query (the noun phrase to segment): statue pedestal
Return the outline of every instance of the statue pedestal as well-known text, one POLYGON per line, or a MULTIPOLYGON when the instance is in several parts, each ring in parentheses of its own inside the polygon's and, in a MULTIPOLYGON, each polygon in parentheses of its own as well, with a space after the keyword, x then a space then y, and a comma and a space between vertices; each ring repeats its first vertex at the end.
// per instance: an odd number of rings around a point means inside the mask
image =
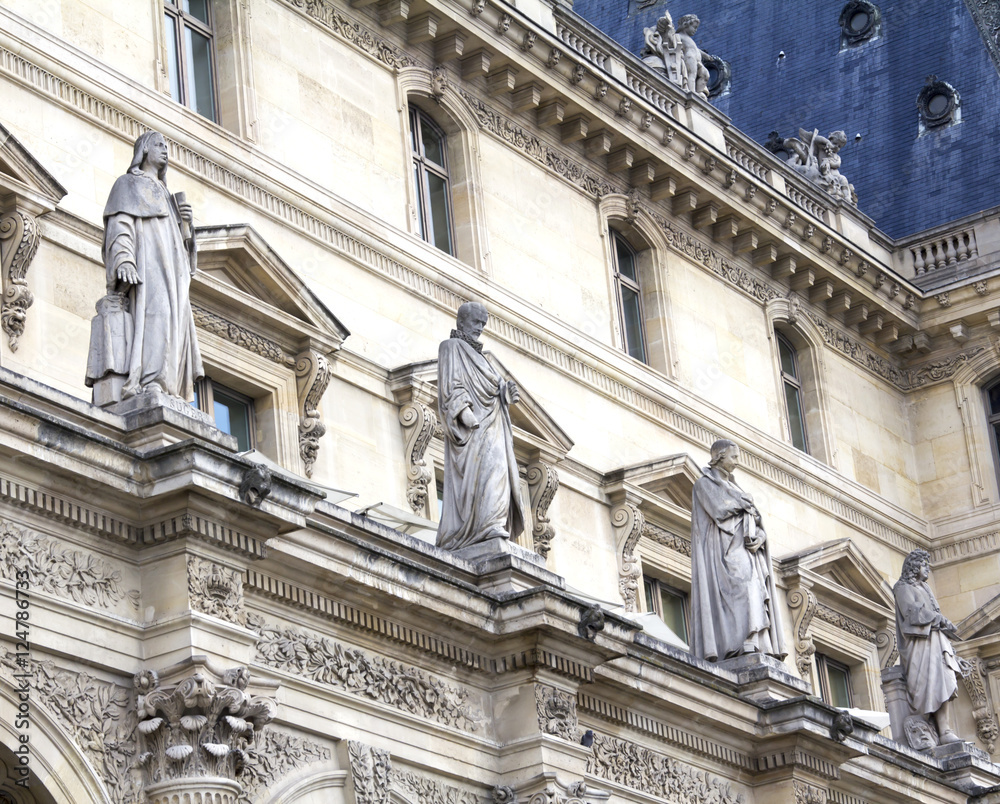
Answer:
POLYGON ((778 659, 764 654, 755 653, 743 655, 717 662, 716 667, 736 674, 741 696, 753 701, 766 701, 785 700, 811 694, 811 684, 791 674, 785 664, 778 659))
POLYGON ((989 755, 969 742, 962 741, 940 745, 929 750, 927 754, 941 763, 944 776, 951 782, 968 794, 975 795, 1000 785, 1000 766, 993 764, 989 755))
POLYGON ((882 670, 882 688, 886 703, 886 707, 890 720, 892 739, 904 745, 909 745, 904 730, 904 722, 911 713, 902 666, 897 665, 882 670))
POLYGON ((234 437, 217 429, 212 418, 182 399, 164 394, 157 389, 151 389, 139 395, 131 397, 106 408, 110 412, 123 417, 125 434, 123 440, 127 446, 138 449, 157 448, 193 438, 209 442, 229 451, 237 451, 237 441, 234 437))
POLYGON ((508 592, 519 591, 544 585, 565 589, 565 582, 562 577, 545 569, 545 560, 539 555, 520 546, 508 539, 495 538, 455 551, 451 554, 456 561, 467 564, 470 571, 477 576, 477 586, 483 590, 508 592))

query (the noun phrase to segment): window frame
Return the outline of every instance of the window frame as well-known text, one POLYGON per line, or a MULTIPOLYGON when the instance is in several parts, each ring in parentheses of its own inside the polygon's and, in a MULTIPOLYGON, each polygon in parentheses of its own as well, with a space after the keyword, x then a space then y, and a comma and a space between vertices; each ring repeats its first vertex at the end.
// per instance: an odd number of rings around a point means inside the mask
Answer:
POLYGON ((650 357, 645 322, 645 314, 640 272, 640 258, 638 252, 623 234, 613 227, 608 227, 611 240, 611 252, 617 312, 619 325, 618 327, 622 350, 630 357, 648 366, 650 357), (639 329, 638 334, 642 355, 638 356, 631 353, 629 349, 629 332, 624 304, 623 287, 635 293, 638 301, 639 329), (619 244, 628 251, 632 259, 636 280, 632 279, 622 273, 619 257, 619 244))
POLYGON ((248 446, 246 450, 239 450, 243 452, 257 449, 257 429, 255 400, 251 397, 232 388, 206 375, 195 382, 196 408, 209 416, 215 423, 214 403, 216 388, 225 396, 230 398, 239 403, 245 404, 247 408, 248 446))
POLYGON ((417 220, 421 239, 450 256, 457 256, 454 223, 454 201, 452 195, 452 183, 448 163, 448 133, 420 107, 410 103, 408 107, 409 127, 409 147, 414 170, 417 220), (448 249, 442 249, 432 237, 434 233, 431 196, 427 176, 429 172, 445 182, 445 211, 447 222, 448 249), (440 138, 442 155, 444 164, 439 164, 427 156, 424 148, 423 131, 424 127, 428 128, 440 138))
MULTIPOLYGON (((174 54, 178 68, 177 84, 179 97, 174 97, 170 82, 169 68, 165 65, 171 97, 178 103, 216 124, 221 124, 221 116, 219 98, 219 74, 216 41, 215 13, 212 0, 206 0, 205 6, 208 23, 204 22, 182 8, 183 0, 162 0, 164 16, 173 18, 177 35, 173 45, 174 54), (186 28, 190 28, 208 40, 211 75, 212 107, 212 118, 202 114, 192 104, 189 95, 189 78, 187 66, 185 36, 186 28)), ((169 25, 164 23, 165 50, 169 51, 171 46, 169 31, 169 25)))
POLYGON ((690 644, 689 636, 690 620, 690 594, 649 574, 643 573, 642 581, 643 591, 643 604, 647 612, 656 614, 675 635, 686 643, 690 644), (681 604, 681 612, 683 617, 684 633, 677 633, 664 619, 662 607, 662 597, 664 593, 679 600, 681 604), (649 603, 653 604, 651 609, 649 603))
POLYGON ((822 700, 828 704, 840 708, 855 708, 855 700, 853 674, 851 665, 833 658, 825 653, 817 652, 815 656, 815 668, 819 683, 822 700), (847 678, 847 691, 848 703, 846 707, 832 701, 829 673, 830 668, 842 671, 847 678))
POLYGON ((1000 375, 982 386, 982 392, 983 404, 991 452, 993 459, 995 481, 998 493, 1000 493, 1000 434, 998 430, 1000 426, 1000 411, 993 413, 990 398, 990 392, 994 389, 1000 389, 1000 375))
POLYGON ((798 351, 790 339, 776 328, 774 332, 778 351, 778 368, 782 392, 782 402, 785 412, 785 420, 789 435, 793 446, 806 454, 810 454, 807 418, 805 406, 805 393, 798 351), (802 440, 802 446, 797 445, 790 411, 788 405, 788 391, 789 387, 794 391, 799 411, 799 430, 802 440), (786 373, 782 356, 782 346, 788 351, 791 359, 793 374, 786 373))

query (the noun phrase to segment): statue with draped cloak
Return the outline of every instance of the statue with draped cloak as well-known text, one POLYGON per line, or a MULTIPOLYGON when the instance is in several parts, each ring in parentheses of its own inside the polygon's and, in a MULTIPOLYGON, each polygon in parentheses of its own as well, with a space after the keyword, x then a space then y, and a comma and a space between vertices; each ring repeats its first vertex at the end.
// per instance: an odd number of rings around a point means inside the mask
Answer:
POLYGON ((151 130, 135 140, 133 160, 126 174, 115 180, 104 211, 105 233, 103 250, 108 294, 97 303, 97 317, 93 318, 86 384, 94 388, 94 403, 108 406, 148 391, 192 401, 195 381, 204 375, 189 297, 189 287, 196 265, 191 209, 181 193, 172 196, 166 186, 168 151, 163 135, 151 130))
POLYGON ((438 362, 438 412, 445 434, 445 454, 443 504, 436 545, 449 550, 457 550, 495 538, 516 538, 523 530, 525 520, 519 489, 519 475, 514 453, 509 405, 520 401, 515 383, 506 381, 484 356, 479 338, 489 316, 483 304, 468 302, 459 308, 456 327, 451 336, 440 344, 438 362))
POLYGON ((776 597, 767 542, 760 514, 754 505, 752 497, 737 485, 733 476, 739 457, 739 448, 731 441, 722 439, 712 444, 710 464, 696 482, 693 490, 691 539, 692 585, 690 602, 692 626, 690 643, 694 653, 701 658, 716 661, 753 653, 761 653, 784 659, 781 630, 776 608, 776 597))

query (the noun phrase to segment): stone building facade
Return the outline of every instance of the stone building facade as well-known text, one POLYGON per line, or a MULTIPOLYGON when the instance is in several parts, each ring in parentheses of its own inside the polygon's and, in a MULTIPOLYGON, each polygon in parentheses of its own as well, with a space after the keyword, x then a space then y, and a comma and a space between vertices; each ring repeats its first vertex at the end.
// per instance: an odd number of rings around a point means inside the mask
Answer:
POLYGON ((0 581, 4 622, 0 677, 0 800, 24 804, 171 802, 473 804, 994 802, 1000 663, 1000 554, 997 438, 1000 216, 983 212, 897 242, 735 128, 710 102, 676 87, 555 0, 134 0, 4 0, 0 5, 0 254, 3 285, 0 354, 0 581), (221 431, 176 405, 139 417, 94 407, 84 380, 93 307, 105 292, 101 216, 111 185, 130 162, 133 141, 148 128, 163 132, 170 150, 170 188, 193 204, 199 255, 190 297, 207 375, 197 400, 221 431), (487 304, 486 349, 495 368, 522 388, 511 417, 530 527, 508 554, 476 562, 433 546, 443 449, 436 408, 436 349, 466 299, 487 304), (741 480, 766 518, 788 658, 706 663, 685 649, 692 487, 719 435, 742 447, 741 480), (918 753, 883 717, 899 701, 891 585, 912 549, 930 551, 936 597, 963 637, 956 650, 974 666, 959 692, 961 745, 918 753))

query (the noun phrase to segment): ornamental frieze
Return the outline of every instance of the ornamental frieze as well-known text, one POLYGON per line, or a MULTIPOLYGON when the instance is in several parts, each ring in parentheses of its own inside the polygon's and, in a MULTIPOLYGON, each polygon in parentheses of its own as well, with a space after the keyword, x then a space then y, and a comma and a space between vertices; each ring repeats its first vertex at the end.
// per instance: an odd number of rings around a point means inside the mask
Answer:
POLYGON ((417 668, 354 648, 328 638, 318 638, 293 629, 267 624, 259 615, 249 615, 248 625, 259 633, 256 649, 257 660, 268 666, 306 678, 344 692, 381 703, 422 718, 428 718, 444 725, 472 732, 481 730, 485 718, 477 697, 467 689, 446 682, 417 668))

